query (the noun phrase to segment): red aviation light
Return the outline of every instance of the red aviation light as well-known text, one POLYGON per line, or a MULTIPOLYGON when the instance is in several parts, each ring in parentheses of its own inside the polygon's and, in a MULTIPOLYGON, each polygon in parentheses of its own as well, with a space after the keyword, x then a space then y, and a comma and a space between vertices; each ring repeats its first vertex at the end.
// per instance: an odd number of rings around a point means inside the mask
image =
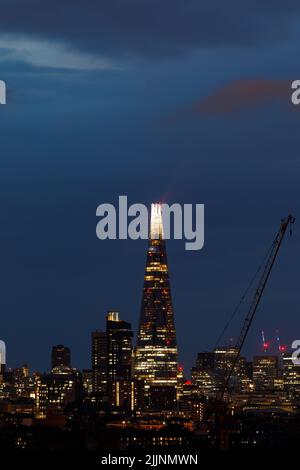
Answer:
POLYGON ((191 380, 187 380, 185 383, 185 385, 192 385, 192 384, 191 380))
POLYGON ((281 352, 285 352, 287 350, 287 346, 285 345, 280 345, 279 348, 280 353, 281 352))

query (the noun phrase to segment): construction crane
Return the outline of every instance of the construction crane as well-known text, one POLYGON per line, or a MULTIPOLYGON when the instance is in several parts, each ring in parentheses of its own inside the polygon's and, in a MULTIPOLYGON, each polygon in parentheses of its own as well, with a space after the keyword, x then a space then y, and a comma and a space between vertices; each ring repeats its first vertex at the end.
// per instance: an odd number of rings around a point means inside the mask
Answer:
POLYGON ((295 219, 291 214, 285 219, 281 220, 280 228, 273 243, 267 260, 264 267, 263 272, 251 303, 250 308, 246 317, 235 347, 237 351, 236 355, 224 381, 224 384, 218 392, 216 398, 216 402, 222 401, 240 356, 241 351, 254 318, 268 280, 276 259, 283 240, 288 228, 290 228, 290 233, 291 235, 292 225, 295 221, 295 219))
POLYGON ((265 264, 263 270, 258 286, 256 290, 247 315, 235 346, 236 351, 237 351, 231 366, 224 380, 222 387, 217 393, 214 401, 211 407, 207 410, 206 425, 211 414, 215 414, 215 423, 216 429, 218 429, 220 449, 224 450, 228 449, 229 442, 228 438, 230 425, 227 421, 227 407, 224 401, 224 395, 229 385, 229 383, 239 359, 241 351, 252 323, 265 288, 279 251, 283 240, 288 228, 290 228, 290 235, 292 230, 292 225, 295 221, 295 219, 291 214, 285 219, 281 220, 279 232, 278 232, 272 245, 265 264))

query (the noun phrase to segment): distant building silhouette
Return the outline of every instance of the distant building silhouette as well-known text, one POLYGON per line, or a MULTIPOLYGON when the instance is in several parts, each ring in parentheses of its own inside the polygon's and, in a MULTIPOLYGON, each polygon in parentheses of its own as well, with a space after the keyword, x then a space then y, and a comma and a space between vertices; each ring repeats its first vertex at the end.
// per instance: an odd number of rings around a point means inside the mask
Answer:
POLYGON ((52 350, 51 361, 51 367, 52 369, 59 368, 71 368, 71 355, 69 347, 67 347, 63 345, 56 345, 58 346, 53 346, 52 350))

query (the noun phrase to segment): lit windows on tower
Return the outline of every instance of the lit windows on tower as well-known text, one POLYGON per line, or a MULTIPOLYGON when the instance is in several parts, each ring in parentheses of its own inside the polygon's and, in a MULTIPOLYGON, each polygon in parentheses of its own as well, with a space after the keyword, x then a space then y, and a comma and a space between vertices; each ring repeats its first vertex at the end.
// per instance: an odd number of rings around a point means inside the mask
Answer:
POLYGON ((178 357, 174 319, 165 242, 163 235, 161 204, 152 204, 151 214, 150 237, 145 271, 139 330, 134 362, 134 374, 136 379, 144 381, 145 389, 149 391, 150 386, 173 386, 177 388, 178 372, 178 357))
POLYGON ((107 337, 106 332, 102 331, 96 331, 92 333, 92 383, 93 393, 99 397, 99 398, 104 399, 107 394, 107 337))

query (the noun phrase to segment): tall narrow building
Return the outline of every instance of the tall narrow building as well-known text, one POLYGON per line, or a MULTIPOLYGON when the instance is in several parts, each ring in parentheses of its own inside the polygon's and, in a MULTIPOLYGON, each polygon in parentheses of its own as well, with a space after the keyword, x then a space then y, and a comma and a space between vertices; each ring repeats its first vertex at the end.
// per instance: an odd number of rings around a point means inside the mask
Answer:
POLYGON ((162 209, 160 204, 152 204, 150 232, 141 308, 139 330, 136 349, 135 347, 134 374, 136 379, 144 381, 146 393, 152 387, 163 386, 167 387, 172 386, 177 387, 178 358, 174 317, 170 286, 165 242, 163 232, 162 209))
POLYGON ((93 393, 97 395, 100 399, 104 399, 107 395, 107 335, 105 331, 96 331, 92 333, 92 385, 93 393))
POLYGON ((132 403, 134 399, 134 384, 132 380, 132 341, 133 333, 131 329, 131 324, 120 319, 119 312, 111 311, 107 315, 106 327, 107 341, 107 377, 109 402, 112 407, 125 410, 133 409, 132 403))
POLYGON ((107 371, 108 381, 113 382, 118 380, 127 381, 131 379, 132 351, 132 341, 133 333, 131 329, 131 324, 120 319, 119 312, 111 311, 107 314, 106 324, 107 346, 107 371))

